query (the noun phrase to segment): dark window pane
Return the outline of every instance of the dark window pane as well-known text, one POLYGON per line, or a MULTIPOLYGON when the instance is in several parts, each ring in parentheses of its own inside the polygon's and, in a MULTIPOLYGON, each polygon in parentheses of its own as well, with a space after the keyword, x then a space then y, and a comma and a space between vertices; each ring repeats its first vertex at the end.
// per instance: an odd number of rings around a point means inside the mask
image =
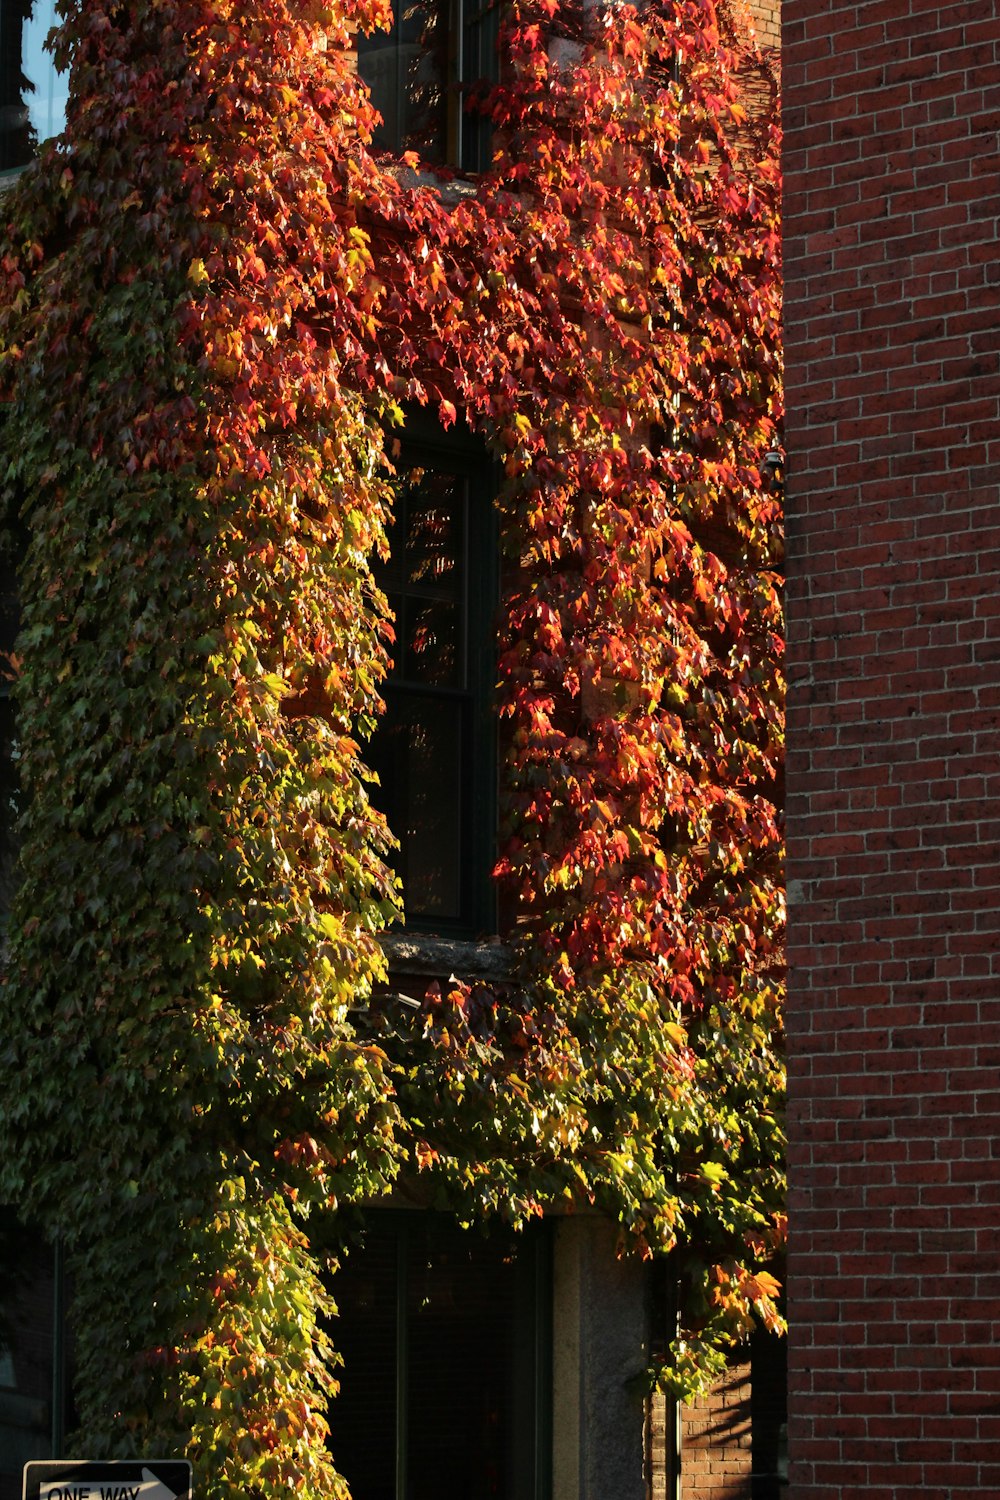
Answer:
POLYGON ((752 1500, 780 1500, 787 1490, 787 1340, 758 1328, 751 1340, 752 1500))
POLYGON ((468 857, 469 727, 473 699, 467 683, 467 624, 466 543, 468 508, 467 479, 444 468, 416 467, 406 472, 397 489, 396 514, 389 534, 390 560, 377 574, 395 615, 396 640, 391 673, 386 688, 386 717, 372 741, 370 761, 381 783, 374 797, 402 845, 396 865, 403 881, 405 909, 411 919, 456 922, 462 920, 464 866, 468 857))
POLYGON ((383 149, 399 152, 414 150, 428 162, 442 163, 447 157, 448 60, 449 54, 448 0, 415 5, 411 0, 396 0, 394 7, 395 24, 390 32, 358 38, 358 72, 370 89, 373 102, 383 119, 375 134, 375 144, 383 149))
POLYGON ((396 616, 396 646, 392 676, 395 681, 457 688, 465 686, 465 542, 466 508, 465 479, 446 472, 424 468, 413 470, 399 489, 395 522, 389 533, 390 561, 379 576, 396 616))
POLYGON ((22 1469, 27 1462, 52 1456, 53 1333, 53 1257, 37 1229, 29 1230, 21 1225, 10 1208, 0 1205, 0 1500, 20 1500, 22 1493, 22 1469))
POLYGON ((402 880, 406 921, 456 938, 491 929, 495 919, 490 873, 494 862, 495 810, 495 722, 492 707, 495 665, 496 548, 492 499, 494 475, 483 453, 467 437, 451 443, 425 421, 422 435, 406 445, 395 483, 394 518, 388 534, 390 558, 375 568, 375 579, 387 595, 394 615, 395 638, 385 690, 386 711, 365 756, 381 783, 371 794, 402 846, 393 863, 402 880))
POLYGON ((516 1357, 519 1351, 518 1330, 526 1311, 518 1301, 519 1255, 526 1248, 504 1238, 486 1241, 459 1231, 448 1237, 425 1231, 413 1248, 409 1294, 407 1469, 409 1500, 439 1500, 443 1474, 449 1475, 449 1494, 467 1500, 511 1500, 516 1494, 517 1447, 530 1447, 530 1434, 515 1422, 517 1384, 531 1385, 530 1373, 516 1357))
POLYGON ((431 164, 451 163, 469 171, 480 171, 490 164, 491 126, 481 110, 490 86, 499 77, 498 41, 500 8, 496 0, 425 0, 418 4, 410 0, 395 0, 393 30, 358 40, 358 72, 370 89, 372 100, 383 119, 375 134, 375 145, 399 153, 410 149, 431 164))
POLYGON ((398 640, 398 654, 405 679, 434 686, 459 686, 461 666, 460 601, 443 599, 438 600, 396 599, 389 598, 396 613, 398 640))
POLYGON ((373 741, 369 759, 382 784, 375 794, 402 846, 398 860, 407 913, 415 918, 460 919, 463 828, 463 757, 465 704, 431 695, 417 697, 388 689, 386 719, 373 741))
POLYGON ((490 166, 492 153, 492 122, 483 109, 489 89, 499 79, 499 61, 498 48, 500 8, 498 0, 467 0, 463 13, 463 40, 462 77, 466 85, 461 131, 461 166, 467 172, 482 172, 490 166))

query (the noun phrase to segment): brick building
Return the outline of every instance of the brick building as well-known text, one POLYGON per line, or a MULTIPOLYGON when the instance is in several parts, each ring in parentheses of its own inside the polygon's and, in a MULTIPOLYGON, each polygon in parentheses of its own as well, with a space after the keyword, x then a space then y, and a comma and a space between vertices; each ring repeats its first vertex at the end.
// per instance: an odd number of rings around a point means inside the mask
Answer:
POLYGON ((1000 716, 1000 303, 996 253, 1000 156, 1000 34, 992 6, 927 0, 786 0, 784 9, 789 568, 789 778, 791 1258, 790 1271, 791 1494, 798 1500, 1000 1494, 1000 1233, 997 1229, 1000 1043, 1000 774, 997 751, 1000 716))

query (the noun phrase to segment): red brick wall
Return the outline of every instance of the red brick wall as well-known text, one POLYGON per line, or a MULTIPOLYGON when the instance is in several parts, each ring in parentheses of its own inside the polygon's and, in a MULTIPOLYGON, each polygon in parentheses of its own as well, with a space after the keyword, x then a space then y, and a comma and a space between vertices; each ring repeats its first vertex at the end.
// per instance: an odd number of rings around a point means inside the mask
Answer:
MULTIPOLYGON (((751 1385, 749 1362, 733 1366, 706 1397, 680 1409, 682 1500, 751 1500, 752 1480, 751 1385)), ((647 1416, 646 1465, 650 1500, 672 1500, 676 1492, 674 1480, 676 1407, 660 1393, 651 1398, 647 1416)))
POLYGON ((683 1500, 750 1500, 752 1461, 751 1443, 750 1364, 733 1366, 708 1397, 681 1409, 681 1481, 683 1500))
POLYGON ((785 0, 783 46, 786 119, 786 335, 788 359, 790 1076, 791 1121, 790 1425, 792 1500, 1000 1494, 1000 630, 1000 260, 997 239, 1000 109, 1000 29, 993 5, 922 0, 785 0))

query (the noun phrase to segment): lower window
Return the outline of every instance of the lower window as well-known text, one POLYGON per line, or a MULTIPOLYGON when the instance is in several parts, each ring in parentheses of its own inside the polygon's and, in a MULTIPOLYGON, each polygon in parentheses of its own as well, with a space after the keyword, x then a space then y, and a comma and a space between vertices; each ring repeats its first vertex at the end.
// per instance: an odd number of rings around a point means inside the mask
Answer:
POLYGON ((448 1216, 418 1212, 373 1211, 362 1244, 350 1252, 336 1278, 335 1294, 340 1314, 331 1333, 343 1359, 340 1393, 331 1405, 331 1445, 335 1463, 350 1485, 353 1500, 509 1500, 546 1500, 549 1492, 549 1257, 545 1227, 525 1233, 464 1231, 448 1216))

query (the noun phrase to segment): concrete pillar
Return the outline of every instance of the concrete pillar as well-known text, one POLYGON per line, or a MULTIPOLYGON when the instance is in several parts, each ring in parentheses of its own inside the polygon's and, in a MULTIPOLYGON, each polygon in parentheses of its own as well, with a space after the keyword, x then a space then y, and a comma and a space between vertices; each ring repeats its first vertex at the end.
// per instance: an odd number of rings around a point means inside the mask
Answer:
POLYGON ((599 1215, 579 1215, 559 1219, 556 1224, 553 1275, 553 1500, 645 1500, 644 1453, 644 1402, 638 1379, 649 1362, 649 1295, 647 1270, 638 1260, 616 1258, 617 1226, 599 1215))

